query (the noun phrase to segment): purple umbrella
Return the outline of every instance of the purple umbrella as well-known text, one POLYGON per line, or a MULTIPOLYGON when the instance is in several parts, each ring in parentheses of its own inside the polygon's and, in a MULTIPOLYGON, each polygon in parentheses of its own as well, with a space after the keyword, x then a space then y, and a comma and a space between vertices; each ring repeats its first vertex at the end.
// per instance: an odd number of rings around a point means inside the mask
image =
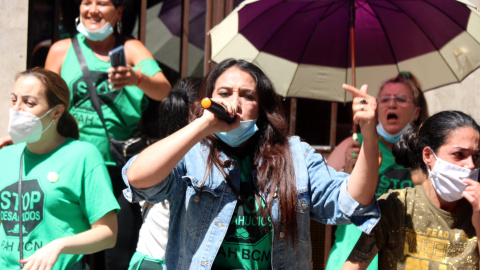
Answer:
MULTIPOLYGON (((198 48, 204 50, 205 44, 205 31, 206 9, 206 0, 190 0, 190 16, 189 20, 190 24, 189 38, 189 42, 198 48)), ((171 33, 179 37, 181 36, 181 24, 182 4, 182 0, 165 0, 158 16, 160 20, 164 23, 171 33)), ((233 5, 237 6, 244 0, 235 0, 233 5)))
MULTIPOLYGON (((205 46, 206 20, 206 0, 191 0, 187 1, 181 0, 164 0, 158 13, 159 25, 155 24, 146 24, 154 28, 147 30, 151 33, 155 33, 156 39, 149 41, 147 38, 147 43, 149 43, 153 49, 155 57, 162 60, 166 65, 175 70, 181 72, 181 77, 189 75, 198 76, 203 76, 203 62, 205 46), (187 8, 189 13, 188 28, 188 43, 181 44, 180 38, 182 35, 182 2, 188 2, 187 8), (185 57, 181 64, 180 57, 185 57), (188 47, 186 51, 184 46, 188 47)), ((232 3, 236 6, 244 0, 236 0, 232 3)))
MULTIPOLYGON (((190 23, 189 42, 198 48, 204 51, 205 41, 205 24, 206 0, 190 0, 190 16, 189 21, 190 23)), ((180 37, 181 35, 181 27, 182 5, 182 0, 165 0, 158 16, 159 18, 165 25, 173 35, 180 37)))
POLYGON ((229 57, 244 58, 261 66, 274 82, 280 95, 284 96, 301 97, 335 101, 344 101, 348 100, 340 86, 343 82, 352 83, 352 70, 357 83, 369 83, 370 93, 375 94, 382 79, 393 76, 401 70, 411 71, 419 78, 424 89, 430 89, 461 80, 480 65, 480 32, 479 13, 454 0, 263 0, 245 2, 220 24, 211 31, 212 41, 212 59, 217 62, 229 57))

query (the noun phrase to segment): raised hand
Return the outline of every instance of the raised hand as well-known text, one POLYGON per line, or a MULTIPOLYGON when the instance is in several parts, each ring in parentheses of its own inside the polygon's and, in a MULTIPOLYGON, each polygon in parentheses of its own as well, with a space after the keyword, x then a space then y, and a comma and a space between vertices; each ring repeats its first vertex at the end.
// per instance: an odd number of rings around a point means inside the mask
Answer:
POLYGON ((371 96, 367 94, 367 90, 368 86, 363 84, 360 90, 350 85, 344 84, 342 87, 353 95, 352 109, 353 113, 353 118, 354 124, 358 124, 360 127, 364 138, 367 139, 377 138, 376 125, 376 113, 377 103, 375 97, 371 96))

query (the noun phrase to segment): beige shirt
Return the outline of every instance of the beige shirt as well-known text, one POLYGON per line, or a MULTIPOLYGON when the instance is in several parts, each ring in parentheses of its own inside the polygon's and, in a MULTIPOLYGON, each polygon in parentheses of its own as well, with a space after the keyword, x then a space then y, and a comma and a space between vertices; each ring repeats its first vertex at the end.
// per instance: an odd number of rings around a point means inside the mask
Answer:
POLYGON ((479 269, 479 253, 476 232, 471 222, 472 210, 471 206, 466 200, 461 212, 452 213, 439 209, 429 199, 422 185, 407 189, 395 190, 381 196, 378 201, 382 212, 382 218, 374 229, 376 244, 379 249, 379 269, 479 269))

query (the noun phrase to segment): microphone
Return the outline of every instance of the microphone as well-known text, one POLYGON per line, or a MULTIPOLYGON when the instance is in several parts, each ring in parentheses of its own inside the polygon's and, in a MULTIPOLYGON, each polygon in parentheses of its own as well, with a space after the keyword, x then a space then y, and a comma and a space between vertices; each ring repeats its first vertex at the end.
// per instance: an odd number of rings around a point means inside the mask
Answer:
POLYGON ((214 114, 219 118, 223 120, 228 123, 232 123, 235 121, 236 117, 231 117, 228 113, 223 106, 213 101, 209 98, 204 98, 201 102, 201 104, 203 108, 208 110, 214 114))

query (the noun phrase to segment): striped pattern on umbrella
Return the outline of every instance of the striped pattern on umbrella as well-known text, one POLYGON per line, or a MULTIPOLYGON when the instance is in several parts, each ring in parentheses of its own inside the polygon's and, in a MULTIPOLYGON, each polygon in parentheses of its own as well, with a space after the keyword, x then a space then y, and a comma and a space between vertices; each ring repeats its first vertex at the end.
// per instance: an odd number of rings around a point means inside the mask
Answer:
MULTIPOLYGON (((300 97, 342 102, 351 100, 341 87, 342 83, 351 83, 351 58, 349 46, 349 0, 251 0, 244 2, 217 26, 210 31, 212 42, 212 60, 219 62, 230 57, 248 60, 260 66, 272 80, 280 96, 300 97)), ((460 81, 480 65, 480 13, 473 8, 454 0, 353 0, 355 7, 355 59, 356 85, 369 83, 369 92, 375 96, 382 79, 394 76, 400 71, 410 71, 418 77, 424 91, 452 83, 460 81)))

